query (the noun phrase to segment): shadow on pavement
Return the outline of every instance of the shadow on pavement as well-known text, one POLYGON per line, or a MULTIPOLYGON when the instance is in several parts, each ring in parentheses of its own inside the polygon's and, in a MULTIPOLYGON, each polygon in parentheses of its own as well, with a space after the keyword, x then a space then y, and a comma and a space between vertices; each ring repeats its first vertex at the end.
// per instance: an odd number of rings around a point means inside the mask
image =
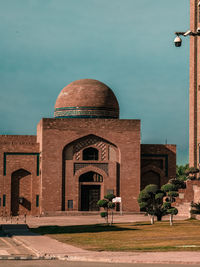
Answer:
POLYGON ((41 226, 37 228, 31 228, 30 230, 34 232, 42 235, 49 234, 62 234, 71 233, 69 234, 78 233, 89 233, 106 232, 121 231, 138 230, 138 229, 122 227, 113 225, 112 226, 96 224, 97 225, 85 225, 67 226, 41 226))
POLYGON ((7 236, 9 237, 17 235, 20 236, 24 236, 39 235, 39 234, 31 232, 31 230, 30 232, 27 224, 1 224, 0 227, 0 236, 5 236, 3 237, 7 236))

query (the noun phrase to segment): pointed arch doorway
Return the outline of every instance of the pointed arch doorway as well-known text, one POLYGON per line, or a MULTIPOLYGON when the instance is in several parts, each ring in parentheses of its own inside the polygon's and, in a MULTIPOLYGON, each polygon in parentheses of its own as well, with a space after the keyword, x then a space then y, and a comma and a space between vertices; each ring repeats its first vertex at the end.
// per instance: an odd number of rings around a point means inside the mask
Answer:
POLYGON ((92 171, 80 175, 82 176, 79 177, 80 199, 80 210, 83 211, 99 211, 99 207, 97 205, 98 200, 100 200, 101 192, 101 184, 103 181, 103 176, 99 174, 92 171))

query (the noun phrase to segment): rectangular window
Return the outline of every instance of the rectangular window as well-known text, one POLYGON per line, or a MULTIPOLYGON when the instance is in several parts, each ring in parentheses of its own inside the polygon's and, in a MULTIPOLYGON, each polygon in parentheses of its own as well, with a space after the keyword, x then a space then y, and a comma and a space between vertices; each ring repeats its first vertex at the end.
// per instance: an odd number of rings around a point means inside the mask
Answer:
POLYGON ((7 206, 6 205, 6 195, 3 195, 3 207, 7 206))
POLYGON ((36 207, 39 207, 39 195, 36 195, 36 207))
POLYGON ((73 209, 73 200, 68 200, 68 209, 73 209))
POLYGON ((114 194, 114 190, 112 189, 108 189, 107 191, 107 195, 110 194, 114 194))

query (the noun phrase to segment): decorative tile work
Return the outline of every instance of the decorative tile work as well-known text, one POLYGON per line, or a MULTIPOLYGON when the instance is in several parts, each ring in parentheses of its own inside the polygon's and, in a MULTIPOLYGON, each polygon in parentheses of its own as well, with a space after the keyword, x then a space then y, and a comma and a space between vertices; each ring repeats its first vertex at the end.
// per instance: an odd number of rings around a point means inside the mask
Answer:
POLYGON ((54 113, 54 117, 57 118, 118 118, 119 116, 119 111, 113 108, 103 107, 64 107, 62 108, 56 108, 54 113))
POLYGON ((75 159, 78 160, 80 160, 81 154, 79 150, 75 155, 75 159))
POLYGON ((108 176, 108 164, 106 163, 75 163, 74 166, 74 174, 79 170, 85 167, 90 166, 94 166, 100 169, 102 169, 108 176))

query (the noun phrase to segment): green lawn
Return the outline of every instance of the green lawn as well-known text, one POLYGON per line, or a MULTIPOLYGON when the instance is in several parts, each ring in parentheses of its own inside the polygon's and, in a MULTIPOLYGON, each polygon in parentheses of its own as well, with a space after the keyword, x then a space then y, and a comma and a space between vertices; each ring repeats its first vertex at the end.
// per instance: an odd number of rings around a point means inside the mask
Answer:
POLYGON ((74 245, 88 250, 103 251, 168 251, 200 251, 200 221, 196 220, 187 220, 185 221, 175 221, 174 226, 169 226, 169 222, 164 221, 162 222, 156 222, 153 226, 146 222, 136 223, 131 223, 115 224, 112 226, 107 226, 102 224, 94 225, 70 226, 46 226, 37 228, 32 230, 37 233, 47 235, 62 242, 74 245))

